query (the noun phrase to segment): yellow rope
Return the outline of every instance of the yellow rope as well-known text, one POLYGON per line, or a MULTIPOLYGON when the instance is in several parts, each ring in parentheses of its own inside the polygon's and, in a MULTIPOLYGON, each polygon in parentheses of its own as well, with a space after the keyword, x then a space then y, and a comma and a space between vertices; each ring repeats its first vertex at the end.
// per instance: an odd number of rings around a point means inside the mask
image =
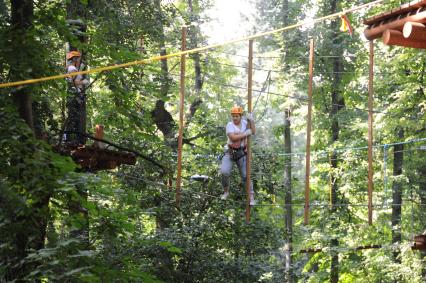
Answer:
POLYGON ((378 5, 386 0, 377 0, 372 2, 349 9, 345 10, 319 18, 301 22, 278 29, 253 35, 216 44, 206 46, 189 50, 183 51, 161 56, 157 56, 147 59, 129 62, 121 64, 106 66, 84 71, 74 72, 69 74, 65 74, 50 76, 39 78, 20 81, 4 83, 0 84, 0 88, 12 87, 37 83, 50 80, 61 79, 81 74, 100 73, 98 72, 108 71, 120 68, 125 68, 136 65, 141 65, 170 58, 199 52, 220 47, 231 44, 258 38, 292 29, 306 25, 315 23, 340 16, 340 15, 352 12, 371 6, 378 5))

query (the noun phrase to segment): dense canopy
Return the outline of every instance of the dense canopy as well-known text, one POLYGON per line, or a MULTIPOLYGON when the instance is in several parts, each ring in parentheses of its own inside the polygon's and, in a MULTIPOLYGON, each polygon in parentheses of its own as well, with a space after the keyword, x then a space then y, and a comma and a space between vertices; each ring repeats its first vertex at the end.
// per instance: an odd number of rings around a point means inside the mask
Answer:
MULTIPOLYGON (((230 44, 186 55, 186 74, 181 73, 180 56, 109 70, 11 87, 1 87, 1 84, 68 73, 73 63, 81 71, 148 59, 175 53, 181 49, 181 27, 187 26, 186 50, 213 44, 206 26, 216 23, 212 13, 219 1, 209 0, 84 0, 0 1, 0 282, 424 282, 426 276, 425 251, 413 249, 414 237, 426 233, 426 109, 425 80, 426 54, 420 49, 384 45, 379 39, 374 41, 373 110, 373 174, 372 223, 368 224, 368 145, 369 42, 365 37, 363 20, 401 5, 401 1, 391 0, 346 14, 345 18, 353 30, 352 35, 341 31, 341 17, 337 16, 326 20, 254 39, 253 82, 248 86, 248 41, 230 44), (252 89, 256 135, 252 136, 251 176, 257 204, 251 207, 250 222, 246 221, 246 191, 235 167, 231 176, 229 199, 222 200, 220 164, 227 138, 224 127, 230 120, 230 107, 242 106, 247 117, 247 91, 252 89), (310 40, 314 41, 310 170, 306 176, 306 158, 310 40), (183 117, 181 185, 177 186, 180 97, 183 89, 185 94, 183 117), (309 223, 304 222, 306 177, 310 181, 309 223), (176 203, 176 187, 181 191, 180 203, 176 203)), ((364 4, 369 1, 325 0, 253 0, 244 2, 240 25, 251 34, 272 30, 332 14, 364 4)))

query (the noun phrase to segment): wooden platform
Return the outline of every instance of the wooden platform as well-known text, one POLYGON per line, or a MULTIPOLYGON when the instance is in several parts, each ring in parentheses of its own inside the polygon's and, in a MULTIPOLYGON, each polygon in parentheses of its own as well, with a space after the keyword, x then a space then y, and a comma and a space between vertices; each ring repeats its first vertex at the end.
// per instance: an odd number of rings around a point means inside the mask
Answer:
POLYGON ((419 235, 414 237, 414 242, 412 246, 412 249, 415 250, 419 250, 426 251, 426 234, 422 234, 424 235, 419 235))
POLYGON ((95 145, 91 146, 78 146, 78 147, 66 145, 62 147, 57 149, 61 154, 71 156, 73 160, 83 168, 83 170, 93 172, 101 170, 113 169, 123 164, 131 165, 135 165, 136 161, 136 157, 134 153, 123 152, 112 150, 99 148, 95 145))
POLYGON ((416 48, 426 49, 426 0, 417 0, 404 4, 399 7, 364 20, 364 23, 367 27, 364 32, 365 37, 370 40, 373 40, 381 37, 384 43, 388 45, 393 45, 416 48))

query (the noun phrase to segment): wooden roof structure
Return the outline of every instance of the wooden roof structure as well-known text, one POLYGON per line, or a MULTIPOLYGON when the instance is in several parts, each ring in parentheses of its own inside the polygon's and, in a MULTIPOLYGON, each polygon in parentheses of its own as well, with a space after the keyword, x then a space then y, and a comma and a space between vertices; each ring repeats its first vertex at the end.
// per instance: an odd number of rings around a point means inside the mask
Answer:
POLYGON ((372 40, 382 37, 383 42, 387 45, 393 45, 416 48, 426 49, 426 0, 417 0, 404 4, 399 7, 384 13, 379 14, 365 20, 364 23, 367 27, 364 32, 367 39, 372 40))

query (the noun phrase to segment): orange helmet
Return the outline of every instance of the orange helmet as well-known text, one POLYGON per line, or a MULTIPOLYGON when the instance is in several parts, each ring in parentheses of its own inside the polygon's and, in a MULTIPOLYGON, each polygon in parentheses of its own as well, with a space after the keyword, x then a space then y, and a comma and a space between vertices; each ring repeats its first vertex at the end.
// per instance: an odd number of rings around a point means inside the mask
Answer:
POLYGON ((242 107, 237 106, 233 106, 235 107, 232 107, 230 113, 233 114, 238 114, 242 115, 243 111, 242 107))
POLYGON ((67 53, 66 58, 68 60, 72 59, 74 57, 81 57, 81 53, 78 51, 71 51, 67 53))

